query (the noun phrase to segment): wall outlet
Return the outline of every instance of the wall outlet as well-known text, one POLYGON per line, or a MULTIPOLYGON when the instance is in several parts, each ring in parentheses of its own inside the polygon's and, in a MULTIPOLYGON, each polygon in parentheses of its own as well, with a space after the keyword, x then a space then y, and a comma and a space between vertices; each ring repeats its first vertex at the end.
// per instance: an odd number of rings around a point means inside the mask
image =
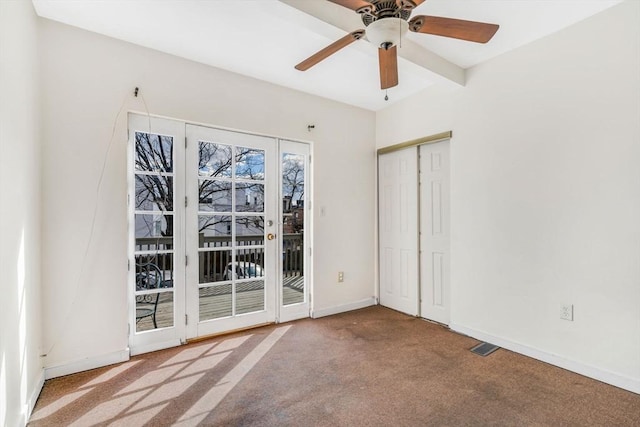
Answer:
POLYGON ((561 307, 560 318, 564 320, 573 321, 573 304, 563 304, 561 307))
POLYGON ((338 282, 344 282, 344 272, 340 271, 339 273, 338 271, 338 282))

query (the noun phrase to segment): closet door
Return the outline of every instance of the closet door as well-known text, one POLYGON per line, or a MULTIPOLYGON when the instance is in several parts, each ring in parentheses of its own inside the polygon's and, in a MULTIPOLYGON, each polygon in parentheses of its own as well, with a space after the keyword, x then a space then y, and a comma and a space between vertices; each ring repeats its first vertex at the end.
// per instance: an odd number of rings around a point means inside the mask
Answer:
POLYGON ((421 317, 448 325, 450 318, 450 249, 449 200, 450 196, 449 173, 449 140, 420 146, 420 266, 421 298, 421 317))
POLYGON ((379 244, 380 304, 387 307, 412 315, 419 315, 418 235, 418 170, 417 147, 405 149, 380 155, 378 159, 379 191, 379 244))

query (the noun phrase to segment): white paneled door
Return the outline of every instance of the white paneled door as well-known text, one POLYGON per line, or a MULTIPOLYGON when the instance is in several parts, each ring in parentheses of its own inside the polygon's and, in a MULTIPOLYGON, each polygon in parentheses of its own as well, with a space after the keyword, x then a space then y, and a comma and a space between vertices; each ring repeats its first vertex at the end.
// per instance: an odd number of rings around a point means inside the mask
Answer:
POLYGON ((449 324, 450 301, 449 170, 449 140, 404 149, 379 155, 378 159, 379 219, 379 292, 380 304, 411 315, 419 316, 445 324, 449 324))
POLYGON ((450 244, 449 205, 450 194, 449 175, 449 140, 431 144, 419 146, 420 218, 420 272, 421 294, 421 317, 436 321, 444 324, 449 324, 450 314, 450 244))
POLYGON ((414 147, 380 155, 378 159, 379 181, 379 291, 380 304, 411 315, 419 315, 418 260, 418 174, 417 147, 414 147))

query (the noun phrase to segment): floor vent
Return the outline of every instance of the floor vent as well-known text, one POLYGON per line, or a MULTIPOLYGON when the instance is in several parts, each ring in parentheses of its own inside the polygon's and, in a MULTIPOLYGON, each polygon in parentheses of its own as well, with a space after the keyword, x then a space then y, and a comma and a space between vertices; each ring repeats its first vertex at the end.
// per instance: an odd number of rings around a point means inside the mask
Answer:
POLYGON ((487 356, 500 348, 498 346, 484 342, 483 342, 479 344, 470 349, 470 351, 481 356, 487 356))

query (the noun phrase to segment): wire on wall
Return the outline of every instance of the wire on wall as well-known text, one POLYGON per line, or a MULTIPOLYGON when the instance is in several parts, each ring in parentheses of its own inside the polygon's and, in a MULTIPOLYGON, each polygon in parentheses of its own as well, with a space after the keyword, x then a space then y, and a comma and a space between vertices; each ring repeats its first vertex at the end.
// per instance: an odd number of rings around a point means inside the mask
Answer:
MULTIPOLYGON (((95 191, 95 202, 91 219, 91 224, 87 241, 80 265, 80 268, 73 294, 73 298, 61 325, 51 342, 51 345, 39 356, 44 358, 50 355, 61 337, 62 333, 67 330, 67 326, 69 322, 71 314, 74 310, 77 304, 80 294, 82 280, 85 273, 89 252, 94 240, 96 222, 100 198, 109 157, 115 142, 115 137, 118 123, 124 110, 125 112, 127 103, 132 99, 131 95, 126 95, 123 100, 115 116, 112 127, 106 151, 104 155, 95 191)), ((145 111, 149 120, 149 130, 151 130, 151 118, 146 101, 143 96, 138 87, 135 87, 133 94, 133 98, 137 98, 139 94, 143 103, 145 111)), ((91 281, 86 282, 91 284, 91 281)))

